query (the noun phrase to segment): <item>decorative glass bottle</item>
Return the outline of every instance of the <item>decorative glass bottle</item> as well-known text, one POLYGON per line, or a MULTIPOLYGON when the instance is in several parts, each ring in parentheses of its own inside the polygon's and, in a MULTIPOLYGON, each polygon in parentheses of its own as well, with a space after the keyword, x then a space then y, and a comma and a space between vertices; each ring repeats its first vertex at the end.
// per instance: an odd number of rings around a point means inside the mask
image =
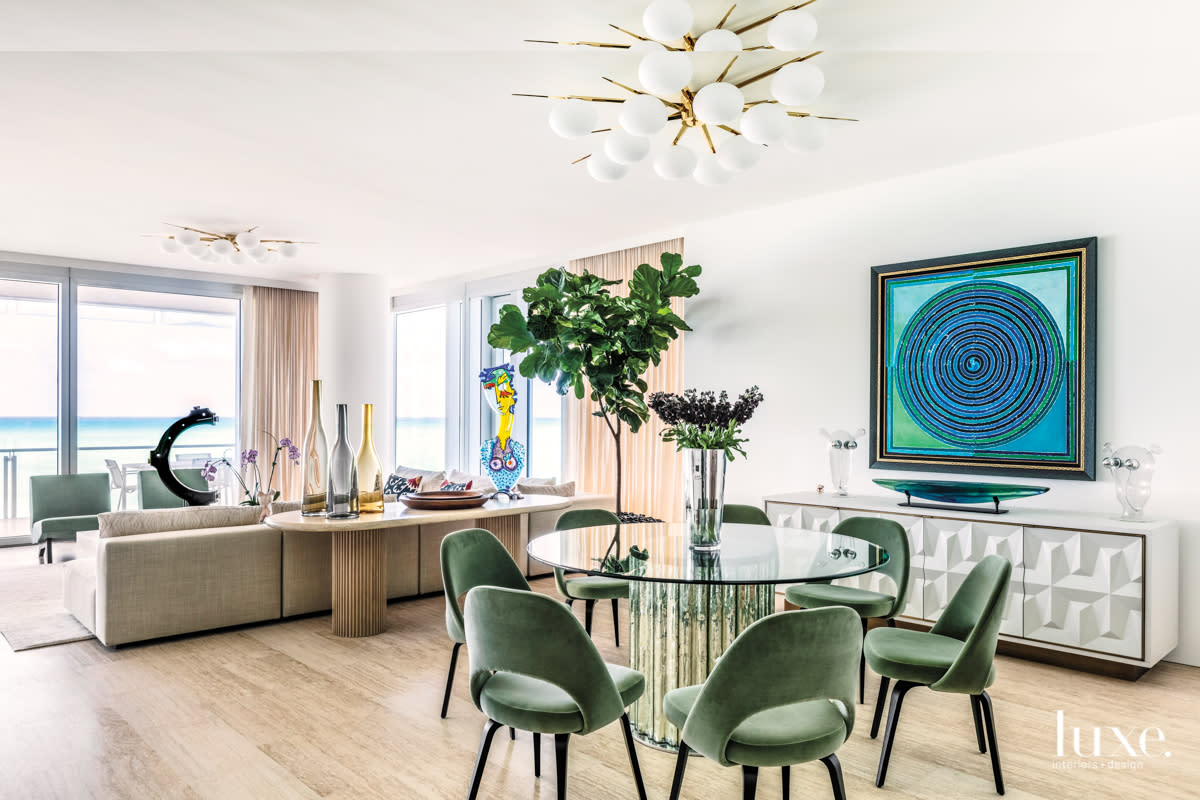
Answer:
POLYGON ((356 461, 348 440, 348 406, 344 404, 337 404, 337 437, 330 454, 326 498, 326 516, 330 519, 352 519, 359 517, 359 503, 356 461))
POLYGON ((361 446, 357 456, 357 472, 359 492, 359 512, 383 512, 383 495, 384 477, 381 465, 373 443, 373 404, 363 404, 363 430, 361 446))
POLYGON ((303 446, 302 500, 301 513, 305 516, 324 516, 326 508, 326 499, 329 451, 321 419, 321 380, 312 380, 311 418, 303 446))

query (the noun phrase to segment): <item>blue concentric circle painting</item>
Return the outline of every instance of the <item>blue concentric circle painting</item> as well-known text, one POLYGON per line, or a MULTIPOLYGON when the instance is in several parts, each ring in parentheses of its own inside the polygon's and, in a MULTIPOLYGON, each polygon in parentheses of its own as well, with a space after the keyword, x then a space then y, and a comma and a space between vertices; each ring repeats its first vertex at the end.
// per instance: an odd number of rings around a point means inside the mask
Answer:
POLYGON ((1090 478, 1094 475, 1094 321, 1095 239, 874 268, 872 466, 916 469, 1090 478))

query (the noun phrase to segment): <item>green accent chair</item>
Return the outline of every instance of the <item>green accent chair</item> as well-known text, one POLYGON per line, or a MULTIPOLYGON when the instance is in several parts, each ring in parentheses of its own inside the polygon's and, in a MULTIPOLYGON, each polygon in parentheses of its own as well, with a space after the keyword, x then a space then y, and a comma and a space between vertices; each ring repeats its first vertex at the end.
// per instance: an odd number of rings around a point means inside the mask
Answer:
POLYGON ((492 738, 498 729, 505 725, 533 732, 536 776, 540 777, 540 735, 554 734, 558 799, 566 798, 568 745, 571 735, 587 735, 619 719, 640 800, 647 800, 626 708, 643 695, 646 680, 640 672, 603 661, 588 635, 570 610, 554 599, 540 594, 482 585, 469 591, 465 605, 466 635, 469 650, 471 695, 476 706, 487 715, 473 774, 468 800, 476 799, 492 738))
POLYGON ((765 511, 755 506, 736 504, 726 504, 723 510, 722 521, 727 523, 742 524, 771 525, 770 520, 765 511))
POLYGON ((440 564, 446 603, 445 618, 447 631, 453 643, 452 652, 440 717, 446 718, 459 650, 467 641, 463 613, 458 600, 475 587, 484 585, 501 587, 529 592, 530 587, 524 575, 503 544, 489 531, 477 528, 455 531, 443 538, 440 547, 440 564))
MULTIPOLYGON (((189 503, 168 490, 157 472, 152 470, 141 470, 137 474, 140 509, 160 509, 186 507, 189 503)), ((202 478, 202 470, 196 467, 172 470, 182 483, 191 488, 208 492, 212 487, 202 478)))
POLYGON ((111 510, 110 477, 107 472, 63 475, 30 476, 31 520, 31 541, 35 544, 42 543, 39 553, 39 563, 53 563, 52 541, 76 541, 78 531, 98 530, 99 526, 97 515, 111 510))
POLYGON ((926 686, 935 691, 970 695, 978 748, 981 753, 989 752, 997 794, 1004 795, 1004 789, 991 699, 985 690, 995 680, 994 659, 1000 626, 1008 594, 1012 567, 1009 561, 999 555, 988 555, 975 565, 929 632, 892 628, 876 628, 865 637, 866 662, 882 677, 870 738, 877 736, 890 681, 895 680, 876 779, 876 786, 883 787, 904 696, 911 688, 926 686))
MULTIPOLYGON (((868 541, 887 551, 889 559, 877 572, 890 578, 897 588, 894 595, 824 582, 814 582, 790 586, 785 591, 786 600, 799 607, 809 609, 839 605, 851 608, 860 614, 863 638, 867 634, 869 618, 886 619, 889 627, 895 627, 894 617, 904 609, 908 589, 911 558, 908 539, 904 528, 895 521, 869 517, 849 517, 835 527, 832 533, 854 537, 868 541)), ((859 665, 859 703, 865 701, 865 674, 866 660, 864 656, 859 665)))
POLYGON ((759 619, 740 634, 721 657, 703 685, 678 688, 667 693, 663 700, 666 717, 682 731, 670 799, 678 800, 689 755, 693 750, 725 766, 742 765, 744 800, 753 800, 760 767, 783 767, 783 798, 790 797, 790 765, 819 760, 826 766, 836 800, 846 800, 841 765, 835 753, 851 734, 855 722, 854 663, 859 659, 862 643, 857 615, 848 608, 832 607, 813 610, 784 612, 759 619))
MULTIPOLYGON (((554 577, 559 592, 567 598, 566 603, 570 607, 577 598, 585 602, 585 629, 590 637, 594 605, 599 600, 611 599, 613 617, 615 645, 619 647, 619 625, 618 600, 629 598, 629 582, 623 579, 594 576, 567 578, 562 568, 555 568, 554 577)), ((601 509, 577 509, 564 512, 559 518, 555 527, 556 531, 597 526, 620 525, 620 520, 614 513, 601 509)))

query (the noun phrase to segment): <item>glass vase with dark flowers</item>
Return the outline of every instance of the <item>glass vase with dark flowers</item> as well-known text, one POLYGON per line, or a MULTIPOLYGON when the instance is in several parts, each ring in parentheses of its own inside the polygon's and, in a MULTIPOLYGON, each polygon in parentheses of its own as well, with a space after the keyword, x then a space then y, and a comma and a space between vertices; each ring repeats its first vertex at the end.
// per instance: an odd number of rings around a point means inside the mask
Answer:
POLYGON ((282 456, 294 465, 298 465, 301 458, 300 450, 289 437, 277 438, 271 434, 264 432, 275 445, 265 482, 260 467, 260 452, 255 449, 242 450, 239 467, 235 468, 229 458, 225 457, 206 462, 202 470, 202 477, 209 483, 216 482, 220 465, 225 465, 238 482, 245 498, 238 504, 249 506, 266 506, 280 497, 281 491, 273 488, 273 481, 282 456))
POLYGON ((742 428, 764 399, 757 386, 752 386, 731 402, 727 392, 687 390, 681 395, 659 391, 648 396, 648 405, 667 426, 661 433, 662 440, 675 443, 677 450, 685 453, 684 476, 684 519, 690 535, 692 549, 709 550, 719 547, 721 520, 723 516, 725 465, 739 454, 745 456, 744 444, 749 440, 742 436, 742 428))

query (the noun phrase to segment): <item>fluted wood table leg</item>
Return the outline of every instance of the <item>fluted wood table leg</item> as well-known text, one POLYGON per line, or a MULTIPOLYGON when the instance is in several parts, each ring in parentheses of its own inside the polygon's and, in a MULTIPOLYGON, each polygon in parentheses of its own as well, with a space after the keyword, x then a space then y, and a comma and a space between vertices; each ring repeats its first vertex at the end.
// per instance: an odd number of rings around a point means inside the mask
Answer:
POLYGON ((386 630, 387 593, 386 568, 386 536, 382 529, 332 532, 332 631, 335 636, 356 637, 376 635, 386 630))

